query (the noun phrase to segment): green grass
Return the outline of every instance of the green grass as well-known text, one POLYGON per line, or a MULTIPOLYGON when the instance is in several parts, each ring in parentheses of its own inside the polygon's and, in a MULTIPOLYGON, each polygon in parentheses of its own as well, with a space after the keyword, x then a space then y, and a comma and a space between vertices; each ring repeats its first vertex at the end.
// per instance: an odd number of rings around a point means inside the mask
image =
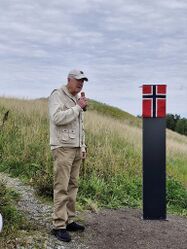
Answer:
MULTIPOLYGON (((142 199, 142 175, 141 128, 141 120, 117 108, 101 104, 92 100, 89 109, 85 114, 86 128, 86 141, 88 148, 88 157, 81 169, 80 176, 80 186, 78 196, 78 205, 82 208, 117 208, 126 206, 133 207, 141 207, 142 199)), ((53 172, 52 159, 49 144, 49 132, 47 112, 47 104, 46 100, 36 101, 31 101, 0 98, 0 121, 7 110, 10 110, 9 117, 4 126, 0 131, 0 170, 7 172, 14 176, 18 176, 26 182, 33 185, 38 193, 51 198, 52 194, 53 172)), ((171 133, 168 136, 167 171, 168 169, 167 190, 167 196, 168 210, 173 213, 177 213, 187 216, 186 209, 187 198, 186 194, 187 180, 187 158, 186 154, 187 142, 187 138, 181 136, 177 134, 171 133)))
POLYGON ((168 173, 173 176, 175 176, 176 179, 178 179, 178 181, 183 182, 187 189, 187 162, 185 158, 180 156, 178 157, 173 157, 168 159, 167 162, 168 173))
POLYGON ((32 228, 33 230, 33 226, 31 226, 27 220, 16 208, 16 204, 19 200, 19 196, 15 191, 11 189, 7 189, 4 183, 0 181, 0 213, 2 214, 3 218, 3 229, 1 234, 0 235, 0 248, 14 248, 11 246, 15 245, 15 238, 20 236, 19 230, 31 231, 32 228))
POLYGON ((182 215, 187 216, 187 191, 186 189, 179 181, 172 177, 168 177, 167 182, 167 200, 168 208, 169 212, 182 215))
POLYGON ((88 208, 90 203, 95 204, 98 208, 102 207, 109 208, 117 208, 126 206, 131 207, 140 207, 141 203, 141 177, 131 178, 126 175, 119 175, 111 176, 107 178, 96 174, 92 174, 89 178, 89 183, 87 178, 81 178, 80 183, 80 193, 78 199, 80 203, 88 208))

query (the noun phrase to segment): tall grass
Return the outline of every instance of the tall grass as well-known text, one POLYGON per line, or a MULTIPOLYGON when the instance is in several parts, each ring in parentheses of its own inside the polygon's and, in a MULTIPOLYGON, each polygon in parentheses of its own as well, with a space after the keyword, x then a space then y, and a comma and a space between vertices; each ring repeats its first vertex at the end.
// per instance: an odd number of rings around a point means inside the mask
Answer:
MULTIPOLYGON (((94 206, 117 207, 126 205, 131 206, 141 206, 142 172, 142 137, 141 120, 129 114, 115 108, 92 101, 89 110, 85 113, 86 141, 88 148, 88 157, 81 170, 79 197, 79 204, 86 206, 94 206)), ((45 99, 39 100, 24 100, 0 98, 0 118, 2 119, 5 112, 10 109, 9 118, 0 132, 0 169, 9 172, 14 175, 19 176, 26 181, 34 185, 38 192, 48 195, 52 195, 52 160, 49 145, 49 135, 47 102, 45 99)), ((167 158, 168 186, 168 202, 174 212, 176 206, 176 212, 185 214, 185 206, 187 209, 187 198, 183 192, 187 186, 187 138, 171 131, 167 131, 167 158), (173 204, 171 191, 174 183, 174 189, 181 185, 180 191, 184 204, 179 206, 173 204)))
POLYGON ((187 189, 187 136, 181 135, 177 133, 170 130, 167 130, 167 170, 169 175, 173 176, 184 184, 184 185, 187 189))
POLYGON ((88 149, 89 154, 88 158, 86 162, 86 167, 88 171, 91 166, 98 171, 104 172, 107 174, 105 175, 126 172, 127 174, 140 175, 141 171, 141 135, 140 128, 130 126, 125 124, 121 121, 117 121, 113 118, 102 115, 94 111, 86 113, 85 121, 88 149))

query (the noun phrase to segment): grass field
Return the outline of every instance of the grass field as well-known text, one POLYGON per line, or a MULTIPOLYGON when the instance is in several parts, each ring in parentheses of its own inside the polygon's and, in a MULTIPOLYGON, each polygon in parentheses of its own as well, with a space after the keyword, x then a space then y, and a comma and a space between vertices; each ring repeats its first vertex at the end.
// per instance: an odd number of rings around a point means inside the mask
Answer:
MULTIPOLYGON (((85 114, 86 142, 88 147, 88 157, 81 169, 80 185, 78 197, 78 204, 79 208, 87 208, 96 209, 100 207, 107 207, 116 208, 125 206, 136 207, 140 207, 142 200, 142 136, 141 119, 133 116, 119 109, 99 103, 95 101, 91 101, 89 109, 85 114)), ((48 196, 52 196, 52 160, 49 145, 49 131, 47 99, 33 100, 26 100, 0 97, 0 120, 3 120, 4 113, 9 110, 9 117, 0 131, 0 170, 10 173, 14 176, 18 176, 24 181, 34 186, 39 194, 48 196)), ((187 137, 167 130, 167 194, 168 210, 177 214, 187 215, 187 137)))

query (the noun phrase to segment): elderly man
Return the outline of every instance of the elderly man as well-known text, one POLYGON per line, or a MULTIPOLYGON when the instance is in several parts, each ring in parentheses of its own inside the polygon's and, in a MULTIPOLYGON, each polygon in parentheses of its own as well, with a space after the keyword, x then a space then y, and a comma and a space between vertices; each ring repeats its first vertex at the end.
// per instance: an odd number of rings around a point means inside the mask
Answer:
POLYGON ((83 123, 83 113, 88 103, 84 95, 78 96, 82 89, 85 81, 89 80, 81 70, 71 70, 68 75, 67 84, 63 86, 59 89, 55 89, 51 94, 49 98, 50 135, 50 142, 54 163, 54 205, 53 222, 54 228, 52 232, 58 239, 67 242, 71 241, 71 237, 68 231, 84 231, 84 226, 74 222, 76 197, 78 189, 78 183, 79 171, 82 159, 85 159, 86 155, 85 137, 83 123))

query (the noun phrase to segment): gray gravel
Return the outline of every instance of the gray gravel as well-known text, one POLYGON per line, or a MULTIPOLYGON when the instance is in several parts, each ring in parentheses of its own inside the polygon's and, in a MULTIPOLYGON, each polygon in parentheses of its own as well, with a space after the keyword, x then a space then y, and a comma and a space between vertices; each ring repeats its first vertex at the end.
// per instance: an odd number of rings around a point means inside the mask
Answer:
POLYGON ((26 214, 27 218, 31 221, 38 225, 42 229, 38 233, 38 235, 30 236, 26 238, 27 246, 25 247, 17 245, 16 249, 17 248, 24 249, 33 249, 37 248, 46 249, 86 249, 89 248, 85 246, 82 241, 84 240, 84 233, 72 234, 72 241, 69 243, 62 242, 58 240, 52 235, 50 234, 52 227, 52 205, 45 204, 38 200, 35 195, 34 190, 31 186, 27 186, 22 183, 18 178, 12 178, 8 176, 8 175, 4 173, 0 173, 0 180, 4 182, 8 188, 10 188, 14 190, 20 194, 20 199, 16 208, 25 214, 26 214))

